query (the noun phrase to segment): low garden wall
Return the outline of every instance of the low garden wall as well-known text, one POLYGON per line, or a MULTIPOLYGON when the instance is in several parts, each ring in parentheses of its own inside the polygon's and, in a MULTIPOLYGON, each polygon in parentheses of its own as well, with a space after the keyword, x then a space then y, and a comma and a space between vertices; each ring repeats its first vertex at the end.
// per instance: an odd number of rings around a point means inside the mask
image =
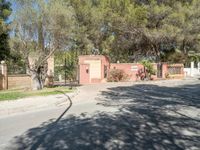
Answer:
POLYGON ((82 56, 79 56, 79 83, 81 84, 100 83, 108 81, 109 82, 128 81, 149 80, 158 80, 170 78, 183 78, 184 76, 184 68, 183 64, 171 64, 162 62, 160 63, 156 63, 144 62, 146 61, 139 63, 110 63, 109 59, 106 57, 102 55, 86 55, 82 56))
POLYGON ((110 71, 114 69, 116 69, 123 70, 126 75, 127 73, 128 77, 127 77, 128 79, 126 80, 131 81, 136 81, 137 79, 137 74, 139 69, 143 69, 143 65, 136 63, 111 63, 110 66, 110 71))
POLYGON ((0 74, 0 90, 3 90, 3 75, 0 74))
MULTIPOLYGON (((163 63, 159 64, 155 63, 152 63, 154 69, 156 73, 154 73, 156 74, 151 76, 152 80, 163 79, 168 79, 166 78, 175 79, 179 79, 184 77, 184 65, 182 64, 171 64, 163 63), (158 66, 162 65, 161 66, 161 67, 158 66)), ((128 77, 127 81, 136 81, 141 79, 138 77, 138 73, 140 70, 144 71, 144 66, 142 64, 136 63, 111 63, 110 66, 110 71, 115 70, 113 69, 123 70, 123 71, 127 76, 128 77)))
POLYGON ((31 78, 31 77, 25 74, 20 74, 18 75, 9 75, 8 78, 8 89, 12 89, 23 88, 31 88, 32 83, 31 78))
POLYGON ((182 64, 167 64, 167 70, 166 75, 165 73, 166 78, 174 78, 175 79, 184 78, 184 73, 185 75, 184 70, 184 65, 182 64))

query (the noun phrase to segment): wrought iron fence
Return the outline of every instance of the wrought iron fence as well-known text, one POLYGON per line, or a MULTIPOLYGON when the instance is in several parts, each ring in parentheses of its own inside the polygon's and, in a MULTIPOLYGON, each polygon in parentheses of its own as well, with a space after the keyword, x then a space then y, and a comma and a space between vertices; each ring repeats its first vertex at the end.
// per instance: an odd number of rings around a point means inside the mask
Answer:
POLYGON ((9 65, 8 68, 8 73, 9 75, 20 74, 26 74, 26 70, 25 66, 11 65, 13 66, 9 65))
POLYGON ((168 73, 171 75, 183 74, 182 73, 183 66, 169 65, 168 66, 168 73))

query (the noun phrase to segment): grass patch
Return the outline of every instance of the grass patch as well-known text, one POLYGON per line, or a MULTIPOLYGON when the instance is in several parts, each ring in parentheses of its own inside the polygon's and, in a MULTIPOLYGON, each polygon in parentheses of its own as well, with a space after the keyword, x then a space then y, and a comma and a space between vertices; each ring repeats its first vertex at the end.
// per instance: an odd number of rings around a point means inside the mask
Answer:
POLYGON ((62 94, 58 91, 61 91, 65 93, 68 93, 73 91, 73 89, 69 89, 68 87, 55 87, 51 88, 45 88, 41 90, 37 91, 33 91, 17 90, 12 90, 0 91, 0 101, 7 100, 14 100, 27 97, 42 96, 46 96, 51 95, 62 94))

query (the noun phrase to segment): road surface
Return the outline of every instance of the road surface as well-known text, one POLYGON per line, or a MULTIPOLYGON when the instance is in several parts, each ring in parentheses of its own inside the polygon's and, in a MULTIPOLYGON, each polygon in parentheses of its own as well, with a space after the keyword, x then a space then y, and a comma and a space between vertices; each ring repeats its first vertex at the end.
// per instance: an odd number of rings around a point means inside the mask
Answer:
POLYGON ((159 81, 132 83, 110 83, 95 85, 91 85, 79 87, 80 93, 73 98, 71 102, 69 100, 61 106, 17 114, 0 118, 0 149, 11 150, 32 149, 30 150, 39 149, 43 150, 56 149, 83 150, 112 150, 153 149, 160 150, 168 149, 173 150, 177 149, 200 150, 200 80, 196 79, 189 79, 187 80, 181 80, 159 81))

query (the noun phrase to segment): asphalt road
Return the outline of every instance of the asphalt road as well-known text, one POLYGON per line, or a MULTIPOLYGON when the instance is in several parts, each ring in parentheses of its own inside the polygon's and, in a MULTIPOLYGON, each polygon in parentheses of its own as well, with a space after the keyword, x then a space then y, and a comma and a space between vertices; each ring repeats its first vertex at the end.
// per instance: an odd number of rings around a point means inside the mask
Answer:
POLYGON ((79 87, 80 93, 70 101, 64 105, 57 107, 18 114, 7 116, 0 118, 0 149, 10 150, 23 149, 42 149, 46 150, 53 149, 86 150, 100 150, 104 149, 109 150, 114 150, 118 149, 125 150, 139 149, 137 150, 155 149, 159 150, 166 149, 192 149, 196 150, 200 149, 200 80, 196 79, 191 79, 187 80, 178 80, 151 82, 129 83, 111 83, 95 85, 91 85, 79 87))

